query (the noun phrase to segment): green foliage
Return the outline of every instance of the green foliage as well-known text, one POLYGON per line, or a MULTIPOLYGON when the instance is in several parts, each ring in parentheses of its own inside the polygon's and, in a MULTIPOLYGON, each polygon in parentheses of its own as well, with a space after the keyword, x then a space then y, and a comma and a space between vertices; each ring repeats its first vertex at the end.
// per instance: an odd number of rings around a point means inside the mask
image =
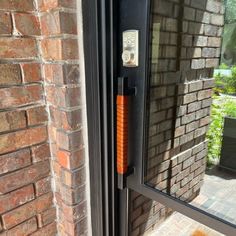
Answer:
POLYGON ((224 63, 222 63, 219 67, 219 69, 229 69, 229 66, 224 63))
POLYGON ((219 160, 221 151, 222 139, 224 120, 224 116, 232 117, 236 118, 236 100, 220 96, 216 96, 213 100, 212 108, 211 113, 211 123, 209 129, 207 133, 208 145, 208 154, 207 159, 208 165, 211 165, 215 163, 219 160))
MULTIPOLYGON (((235 94, 236 92, 236 66, 232 66, 234 67, 231 67, 231 76, 226 76, 219 73, 215 75, 215 80, 216 84, 215 91, 218 95, 219 93, 228 94, 235 94)), ((220 66, 221 70, 222 69, 226 67, 228 65, 222 64, 220 66)))

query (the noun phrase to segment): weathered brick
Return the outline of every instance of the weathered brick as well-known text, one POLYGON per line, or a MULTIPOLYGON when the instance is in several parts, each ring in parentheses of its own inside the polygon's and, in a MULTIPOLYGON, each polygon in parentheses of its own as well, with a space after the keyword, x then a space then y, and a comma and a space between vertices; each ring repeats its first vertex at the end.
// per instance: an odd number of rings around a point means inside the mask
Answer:
POLYGON ((189 22, 189 26, 188 31, 189 34, 195 34, 193 35, 197 34, 200 35, 198 34, 203 34, 204 28, 204 24, 195 22, 189 22))
POLYGON ((193 59, 191 64, 191 68, 194 69, 200 69, 205 67, 205 60, 203 59, 193 59))
POLYGON ((198 110, 201 109, 201 101, 196 101, 198 102, 195 102, 188 104, 188 108, 187 109, 188 113, 190 113, 198 110))
POLYGON ((204 31, 205 35, 210 36, 217 36, 218 32, 218 27, 217 26, 209 25, 206 24, 204 27, 204 31))
POLYGON ((62 183, 73 188, 78 187, 84 185, 85 179, 85 168, 81 168, 71 171, 69 171, 62 169, 61 168, 60 175, 62 183))
POLYGON ((186 124, 191 122, 195 120, 195 115, 196 117, 195 113, 196 112, 192 113, 191 113, 182 117, 181 122, 181 124, 186 124))
POLYGON ((209 116, 208 116, 206 117, 205 117, 201 119, 200 120, 200 125, 199 123, 200 127, 202 126, 205 126, 209 124, 211 120, 209 116))
POLYGON ((209 68, 217 68, 219 65, 219 59, 217 58, 218 59, 215 58, 213 59, 206 59, 206 67, 209 68))
POLYGON ((10 229, 10 230, 5 231, 2 233, 0 233, 1 236, 22 236, 29 235, 37 230, 37 221, 35 217, 32 218, 20 224, 15 227, 10 229))
POLYGON ((207 79, 203 81, 205 82, 204 83, 203 87, 204 89, 213 88, 215 85, 215 79, 207 79))
POLYGON ((0 149, 0 153, 4 153, 14 151, 20 148, 28 147, 29 146, 40 143, 45 142, 47 139, 47 131, 46 127, 35 127, 37 128, 26 129, 28 130, 23 130, 11 133, 0 135, 0 144, 1 142, 0 149))
POLYGON ((1 201, 0 210, 0 214, 11 210, 32 200, 34 199, 34 190, 33 185, 28 185, 30 186, 27 186, 12 192, 11 193, 0 196, 0 203, 1 201))
POLYGON ((208 37, 208 41, 207 46, 210 47, 217 47, 217 48, 221 47, 221 38, 219 37, 208 37))
POLYGON ((44 67, 45 78, 49 83, 60 84, 60 85, 67 84, 78 84, 80 80, 80 76, 79 65, 75 64, 72 65, 68 64, 63 65, 55 64, 45 64, 44 67))
POLYGON ((2 155, 0 157, 0 174, 2 174, 16 170, 27 166, 31 164, 31 157, 29 149, 25 149, 13 153, 2 155))
POLYGON ((201 9, 205 10, 205 8, 207 0, 202 0, 194 1, 196 0, 191 0, 191 5, 192 7, 201 9))
POLYGON ((185 132, 185 126, 181 126, 175 129, 175 135, 173 136, 177 137, 182 136, 185 132))
POLYGON ((203 83, 200 79, 200 81, 196 81, 189 83, 189 92, 192 92, 200 90, 203 88, 203 83))
POLYGON ((80 130, 76 131, 75 131, 68 133, 58 131, 57 135, 58 145, 60 148, 68 151, 72 151, 81 148, 83 146, 83 142, 82 131, 80 130))
POLYGON ((38 214, 44 211, 50 207, 51 207, 53 199, 53 197, 52 193, 50 193, 45 195, 44 195, 24 205, 17 208, 16 209, 2 215, 2 219, 4 228, 7 229, 8 229, 38 214))
MULTIPOLYGON (((42 55, 44 59, 49 60, 75 60, 79 59, 78 42, 78 40, 76 39, 43 39, 41 43, 42 55)), ((1 53, 0 55, 1 57, 1 53)))
POLYGON ((35 183, 35 189, 36 195, 37 197, 49 192, 50 192, 51 188, 51 179, 50 177, 46 177, 46 178, 41 179, 36 182, 35 183))
POLYGON ((77 24, 76 14, 74 13, 70 13, 58 11, 53 11, 55 12, 49 12, 42 15, 40 19, 41 22, 42 32, 45 35, 49 35, 68 34, 77 34, 77 24))
POLYGON ((49 159, 51 155, 50 154, 50 148, 48 143, 46 143, 44 144, 35 146, 31 148, 32 152, 32 158, 34 163, 42 161, 49 159))
POLYGON ((214 13, 219 13, 221 9, 221 3, 220 1, 212 0, 207 0, 206 9, 207 10, 214 13))
POLYGON ((17 64, 0 64, 0 72, 1 70, 0 77, 0 85, 2 86, 11 85, 20 84, 21 82, 21 73, 20 66, 17 64))
POLYGON ((37 36, 41 34, 40 26, 38 17, 32 14, 18 13, 14 13, 16 14, 13 14, 15 22, 15 29, 16 29, 18 34, 25 35, 37 35, 37 36))
POLYGON ((201 136, 205 134, 207 130, 206 127, 206 126, 199 128, 194 131, 194 138, 200 137, 201 136))
POLYGON ((212 102, 212 98, 210 98, 208 99, 202 100, 202 108, 205 108, 211 106, 212 102))
POLYGON ((54 105, 62 108, 65 107, 65 108, 74 107, 81 105, 81 98, 80 93, 81 95, 80 87, 56 87, 52 85, 50 85, 46 87, 47 98, 48 102, 54 105))
POLYGON ((196 118, 197 120, 206 116, 209 115, 210 111, 210 108, 205 108, 203 109, 202 109, 196 112, 196 118))
POLYGON ((49 162, 45 161, 25 168, 9 174, 5 175, 0 178, 0 195, 11 191, 23 186, 31 183, 39 179, 44 177, 49 174, 50 170, 49 162))
POLYGON ((50 115, 52 122, 54 126, 60 129, 69 130, 76 130, 82 127, 82 113, 81 109, 77 109, 72 111, 67 111, 59 110, 52 106, 50 106, 50 115))
POLYGON ((41 100, 42 96, 42 87, 39 85, 28 85, 30 86, 21 87, 1 88, 0 91, 0 98, 1 96, 0 107, 1 109, 13 107, 19 107, 17 106, 27 105, 38 102, 41 100))
POLYGON ((38 217, 39 226, 40 228, 51 223, 55 221, 56 217, 56 208, 52 207, 54 208, 51 208, 39 214, 38 217))
POLYGON ((202 47, 207 46, 208 38, 209 37, 203 36, 195 36, 194 39, 194 46, 197 46, 202 47))
POLYGON ((181 145, 188 142, 192 140, 194 136, 194 132, 192 132, 187 134, 186 134, 180 137, 180 145, 181 145))
POLYGON ((38 54, 36 40, 32 38, 0 38, 0 46, 1 44, 0 57, 3 59, 33 59, 37 58, 38 54))
POLYGON ((204 23, 210 23, 210 18, 211 14, 210 13, 205 11, 197 10, 196 15, 196 21, 204 23))
POLYGON ((189 93, 185 95, 183 99, 183 104, 188 104, 193 102, 197 100, 197 93, 189 93))
POLYGON ((84 165, 85 158, 84 155, 84 150, 82 149, 83 150, 78 150, 74 152, 68 152, 63 150, 59 150, 57 156, 58 163, 65 168, 71 170, 81 167, 83 165, 84 165))
POLYGON ((216 57, 216 49, 214 48, 203 48, 202 51, 202 56, 205 57, 216 57))
POLYGON ((35 63, 29 63, 25 64, 21 64, 22 69, 23 73, 23 82, 25 83, 38 82, 42 80, 41 76, 40 65, 41 64, 35 63))
POLYGON ((62 185, 59 183, 58 191, 60 192, 61 199, 66 203, 64 204, 70 205, 74 205, 80 203, 80 202, 85 200, 86 196, 85 185, 75 188, 73 188, 73 189, 64 185, 62 185))
POLYGON ((198 92, 198 100, 202 100, 208 98, 212 96, 212 90, 210 89, 206 89, 208 90, 203 90, 198 92))
POLYGON ((193 122, 186 125, 186 133, 188 133, 196 129, 197 127, 198 129, 198 122, 193 122))
POLYGON ((46 107, 44 106, 36 106, 38 107, 34 107, 26 110, 27 115, 27 119, 28 123, 29 126, 42 124, 46 122, 47 122, 48 118, 47 111, 46 112, 46 107))
POLYGON ((1 0, 0 3, 0 9, 9 10, 26 11, 33 11, 34 9, 34 1, 32 0, 10 0, 12 1, 6 0, 1 0))
POLYGON ((21 129, 26 127, 26 118, 25 111, 12 111, 10 112, 1 112, 0 115, 0 121, 1 119, 0 128, 0 132, 4 132, 14 130, 21 129))
POLYGON ((40 10, 42 11, 46 11, 51 10, 55 8, 59 8, 62 7, 76 9, 76 0, 38 0, 38 5, 40 10))
POLYGON ((8 35, 12 33, 12 23, 10 14, 6 12, 0 12, 0 35, 8 35))

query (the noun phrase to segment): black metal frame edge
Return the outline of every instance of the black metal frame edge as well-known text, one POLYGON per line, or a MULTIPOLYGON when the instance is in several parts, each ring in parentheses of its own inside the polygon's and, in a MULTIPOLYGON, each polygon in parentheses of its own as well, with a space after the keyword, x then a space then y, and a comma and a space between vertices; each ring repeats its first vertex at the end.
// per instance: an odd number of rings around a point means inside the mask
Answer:
POLYGON ((90 195, 92 236, 104 236, 117 235, 117 199, 116 176, 114 154, 114 114, 114 92, 113 79, 115 71, 113 67, 113 61, 115 52, 113 49, 113 7, 113 1, 107 0, 92 0, 88 1, 82 1, 83 23, 84 50, 85 58, 86 90, 87 117, 88 129, 89 165, 91 194, 90 195))

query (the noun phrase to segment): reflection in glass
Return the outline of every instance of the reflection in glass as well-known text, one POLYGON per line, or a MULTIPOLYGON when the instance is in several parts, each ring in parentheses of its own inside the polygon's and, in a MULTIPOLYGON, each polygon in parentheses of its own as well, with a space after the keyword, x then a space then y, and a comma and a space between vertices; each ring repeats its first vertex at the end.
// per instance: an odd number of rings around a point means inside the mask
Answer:
POLYGON ((207 211, 232 223, 236 223, 236 133, 236 66, 236 18, 229 9, 233 1, 228 1, 225 14, 224 1, 215 0, 197 1, 154 0, 152 4, 149 87, 147 92, 148 96, 147 127, 148 132, 147 139, 148 146, 145 158, 145 174, 144 179, 146 184, 207 211))

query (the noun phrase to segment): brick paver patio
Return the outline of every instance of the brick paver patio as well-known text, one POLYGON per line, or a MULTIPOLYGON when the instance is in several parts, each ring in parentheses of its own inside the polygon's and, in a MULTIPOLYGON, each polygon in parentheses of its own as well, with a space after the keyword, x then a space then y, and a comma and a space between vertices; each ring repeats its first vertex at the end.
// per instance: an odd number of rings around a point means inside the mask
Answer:
MULTIPOLYGON (((236 197, 236 174, 230 173, 215 167, 207 172, 204 179, 204 183, 201 189, 199 196, 194 199, 191 204, 196 206, 223 219, 236 224, 236 205, 235 201, 236 197)), ((154 236, 191 236, 198 230, 208 236, 223 236, 223 234, 217 232, 187 217, 177 212, 175 212, 163 223, 154 231, 147 235, 154 236)))

